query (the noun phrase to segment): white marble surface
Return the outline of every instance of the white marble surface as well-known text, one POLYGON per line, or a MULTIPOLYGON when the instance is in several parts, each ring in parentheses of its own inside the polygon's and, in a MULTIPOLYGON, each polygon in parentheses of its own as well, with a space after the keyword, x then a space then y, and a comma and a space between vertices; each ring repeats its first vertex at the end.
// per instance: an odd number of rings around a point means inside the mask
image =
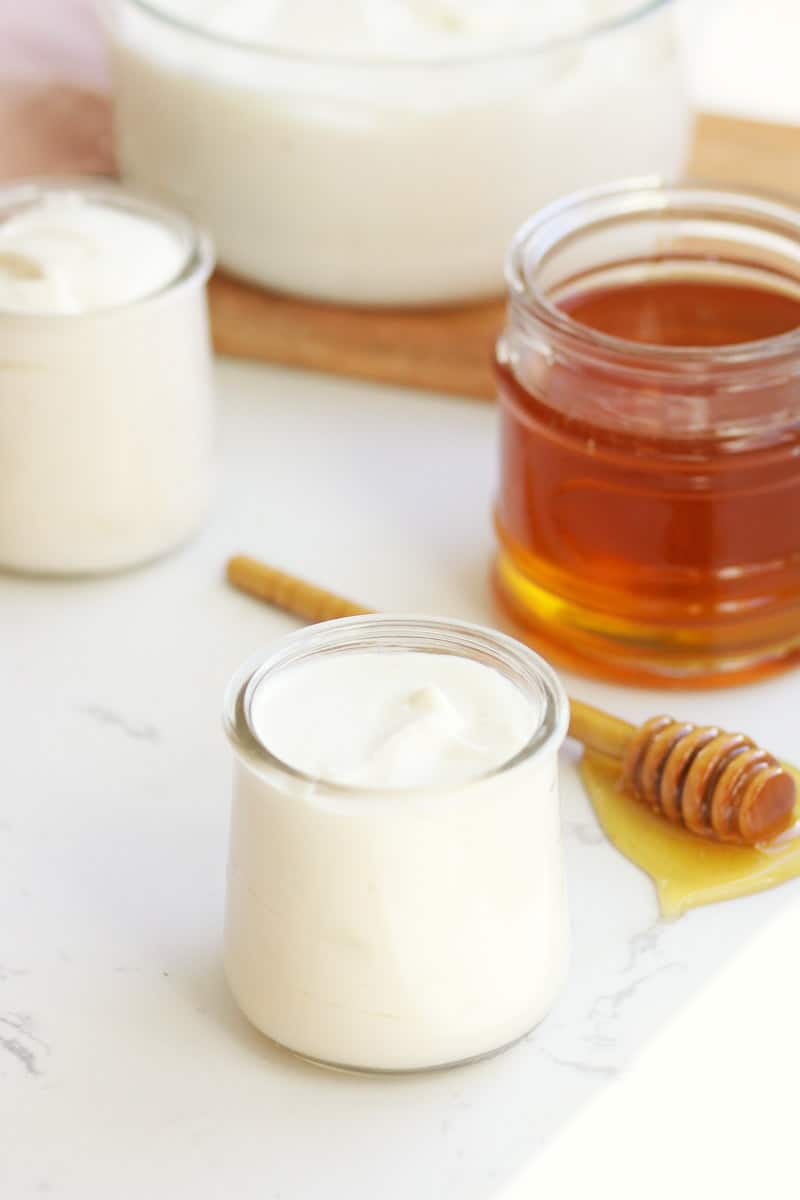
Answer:
MULTIPOLYGON (((488 510, 494 483, 494 417, 489 407, 229 364, 220 368, 224 466, 220 504, 209 530, 181 554, 136 574, 103 581, 63 584, 0 577, 0 717, 4 749, 0 793, 0 1195, 3 1200, 175 1200, 558 1200, 592 1191, 623 1197, 795 1195, 794 1081, 800 1068, 795 1030, 800 996, 794 949, 800 936, 800 885, 692 913, 676 924, 660 923, 650 883, 604 842, 566 754, 561 780, 574 937, 574 968, 562 1000, 540 1031, 512 1051, 483 1065, 427 1077, 376 1081, 319 1072, 273 1049, 245 1024, 227 994, 219 965, 230 760, 218 722, 222 691, 233 669, 258 646, 292 628, 292 622, 226 589, 221 565, 233 550, 246 549, 377 606, 491 620, 485 580, 491 544, 488 510)), ((695 22, 694 94, 707 107, 800 121, 796 66, 800 21, 796 0, 687 0, 687 20, 695 22)), ((568 679, 573 692, 636 719, 662 708, 746 730, 797 761, 797 674, 763 686, 706 696, 647 694, 568 679)))
MULTIPOLYGON (((242 548, 374 605, 491 620, 485 573, 491 549, 489 506, 494 484, 494 415, 491 407, 227 363, 219 368, 224 462, 220 504, 208 531, 181 554, 131 575, 95 582, 53 583, 0 577, 0 710, 4 745, 0 826, 0 1195, 15 1200, 42 1195, 78 1200, 190 1197, 194 1200, 488 1200, 533 1194, 557 1155, 582 1165, 585 1184, 595 1179, 588 1150, 615 1096, 632 1097, 625 1142, 637 1117, 646 1132, 652 1105, 665 1104, 664 1127, 681 1129, 683 1104, 663 1066, 640 1071, 678 1013, 691 1013, 708 986, 723 987, 722 1000, 691 1018, 702 1046, 740 990, 716 977, 778 913, 797 912, 798 886, 693 913, 674 925, 660 923, 649 882, 604 842, 567 755, 561 775, 575 954, 569 985, 548 1022, 515 1050, 482 1065, 426 1077, 375 1081, 320 1072, 274 1049, 247 1026, 227 995, 219 964, 230 763, 219 722, 222 691, 238 662, 294 623, 227 589, 221 576, 225 556, 242 548)), ((746 728, 780 753, 796 756, 797 675, 763 686, 710 695, 673 695, 666 702, 676 713, 746 728)), ((636 719, 663 708, 665 697, 568 679, 573 692, 636 719)), ((759 998, 796 991, 794 960, 779 947, 759 960, 759 998)), ((723 1146, 733 1137, 713 1116, 730 1085, 698 1067, 690 1088, 712 1087, 702 1120, 723 1146)), ((768 1009, 737 1021, 731 1042, 756 1056, 768 1009)), ((739 1151, 759 1158, 766 1149, 758 1140, 739 1151)))

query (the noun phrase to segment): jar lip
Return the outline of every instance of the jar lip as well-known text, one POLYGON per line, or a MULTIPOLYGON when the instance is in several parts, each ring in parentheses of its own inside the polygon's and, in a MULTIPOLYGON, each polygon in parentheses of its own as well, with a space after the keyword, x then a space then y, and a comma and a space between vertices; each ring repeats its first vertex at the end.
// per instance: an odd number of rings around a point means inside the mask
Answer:
POLYGON ((256 692, 268 676, 320 654, 364 651, 449 653, 458 657, 475 658, 481 651, 495 657, 493 662, 482 661, 488 668, 518 670, 529 690, 528 695, 544 701, 542 718, 528 741, 514 756, 464 782, 459 791, 496 777, 549 749, 558 750, 566 737, 569 720, 569 702, 561 682, 550 664, 527 646, 502 633, 476 624, 418 615, 402 616, 373 614, 340 619, 312 625, 285 638, 272 649, 249 658, 235 674, 226 691, 224 706, 224 729, 235 751, 255 769, 268 768, 327 795, 395 799, 404 792, 426 797, 452 793, 452 785, 426 785, 400 789, 344 784, 303 772, 273 754, 258 735, 251 711, 256 692))
POLYGON ((592 227, 636 217, 672 213, 676 219, 701 207, 715 211, 721 219, 738 219, 769 226, 800 242, 800 209, 787 202, 762 194, 744 192, 740 189, 694 184, 673 184, 656 176, 623 180, 574 192, 537 211, 519 228, 512 241, 506 258, 505 273, 512 309, 526 314, 576 347, 635 364, 694 369, 712 363, 722 366, 760 365, 800 353, 800 326, 776 336, 740 343, 709 346, 671 346, 635 341, 607 334, 584 325, 552 302, 532 274, 558 244, 592 227))
POLYGON ((123 0, 128 4, 153 19, 182 32, 214 45, 255 55, 318 66, 393 69, 433 68, 439 70, 497 62, 501 63, 576 46, 636 24, 661 9, 674 4, 676 0, 631 0, 630 8, 616 16, 592 24, 578 32, 484 52, 471 52, 449 57, 419 55, 399 58, 382 55, 370 56, 354 54, 336 55, 304 52, 265 42, 252 42, 216 32, 201 23, 168 11, 159 0, 123 0))
POLYGON ((149 304, 184 288, 206 283, 213 271, 215 258, 213 244, 209 236, 184 215, 163 206, 107 177, 55 176, 34 176, 16 180, 0 186, 0 225, 7 214, 15 208, 31 204, 55 194, 75 194, 85 199, 130 213, 169 230, 185 246, 185 256, 178 271, 157 288, 133 299, 82 312, 34 312, 0 308, 0 320, 45 323, 77 322, 88 318, 99 319, 149 304))

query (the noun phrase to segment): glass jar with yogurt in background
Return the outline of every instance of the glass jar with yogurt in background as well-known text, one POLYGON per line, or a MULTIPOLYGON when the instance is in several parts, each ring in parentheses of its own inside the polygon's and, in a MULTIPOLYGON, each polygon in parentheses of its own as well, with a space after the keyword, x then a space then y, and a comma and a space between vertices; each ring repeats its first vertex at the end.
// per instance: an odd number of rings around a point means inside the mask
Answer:
POLYGON ((546 1016, 566 976, 569 943, 558 802, 558 751, 568 728, 568 699, 547 663, 521 644, 493 631, 434 619, 369 616, 330 622, 297 633, 238 673, 226 700, 226 728, 236 756, 224 959, 232 992, 247 1017, 273 1041, 320 1064, 371 1072, 406 1072, 452 1065, 496 1052, 524 1036, 546 1016))
POLYGON ((208 510, 213 484, 214 401, 205 286, 213 264, 210 242, 183 217, 142 201, 116 185, 84 180, 23 181, 0 189, 0 569, 65 575, 117 571, 162 555, 195 532, 208 510))
POLYGON ((109 0, 108 34, 112 53, 116 152, 123 178, 187 213, 213 234, 222 268, 256 284, 327 301, 363 305, 419 305, 451 303, 501 294, 504 251, 515 229, 532 210, 571 190, 635 173, 679 174, 685 163, 691 120, 672 0, 566 0, 558 5, 539 0, 315 0, 109 0))

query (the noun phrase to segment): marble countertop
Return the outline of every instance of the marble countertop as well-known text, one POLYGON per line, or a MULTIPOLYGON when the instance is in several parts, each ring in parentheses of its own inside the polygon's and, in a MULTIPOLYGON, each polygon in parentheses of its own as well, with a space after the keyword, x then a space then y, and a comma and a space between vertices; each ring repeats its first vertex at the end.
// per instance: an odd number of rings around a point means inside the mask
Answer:
MULTIPOLYGON (((294 626, 292 621, 226 588, 221 570, 228 554, 243 549, 381 608, 492 620, 485 576, 492 546, 488 509, 494 485, 494 412, 488 406, 230 363, 218 366, 224 454, 220 501, 212 525, 186 550, 148 569, 106 580, 63 583, 0 577, 0 652, 4 774, 0 805, 0 1193, 9 1200, 46 1195, 72 1200, 190 1197, 194 1200, 499 1200, 505 1196, 558 1195, 559 1180, 594 1181, 604 1150, 629 1166, 658 1131, 661 1180, 689 1161, 674 1143, 701 1129, 700 1149, 717 1143, 737 1181, 744 1163, 784 1163, 769 1137, 784 1109, 760 1098, 740 1144, 729 1104, 744 1123, 762 1067, 782 1078, 792 1063, 798 982, 788 941, 798 933, 798 885, 691 913, 676 923, 660 923, 651 884, 603 839, 567 754, 562 766, 563 812, 574 939, 573 969, 564 995, 545 1024, 517 1048, 484 1064, 425 1077, 375 1080, 331 1074, 304 1065, 268 1045, 239 1015, 226 990, 219 962, 231 760, 219 725, 222 690, 241 659, 294 626), (595 1142, 623 1105, 625 1137, 595 1142), (704 1065, 715 1044, 726 1071, 704 1065), (749 1071, 732 1075, 731 1046, 749 1071), (794 923, 773 945, 775 921, 794 923)), ((662 695, 567 679, 573 693, 635 719, 662 709, 747 730, 781 754, 797 757, 798 679, 790 674, 768 684, 710 695, 662 695)))
MULTIPOLYGON (((492 548, 489 509, 495 478, 493 410, 488 406, 226 362, 218 367, 223 467, 219 503, 211 526, 185 551, 144 570, 107 580, 61 583, 0 577, 0 721, 4 733, 0 798, 0 1196, 5 1200, 174 1200, 557 1200, 595 1190, 620 1197, 791 1195, 796 1191, 794 1087, 800 1064, 795 1033, 800 987, 793 948, 800 944, 800 884, 691 913, 675 923, 660 922, 651 883, 604 841, 566 752, 561 788, 575 955, 568 986, 550 1018, 528 1039, 496 1060, 416 1079, 368 1079, 320 1072, 271 1047, 241 1018, 227 992, 219 963, 231 763, 219 722, 223 688, 241 660, 293 627, 293 621, 230 591, 223 581, 223 561, 236 550, 252 553, 378 607, 492 621, 486 578, 492 548)), ((793 0, 750 0, 692 0, 685 5, 699 105, 774 119, 800 120, 795 64, 800 24, 793 0)), ((636 720, 661 709, 738 728, 797 762, 800 684, 796 673, 760 686, 707 695, 647 693, 567 678, 572 693, 636 720)), ((7 4, 0 21, 17 62, 26 55, 16 6, 7 4)), ((31 0, 30 10, 85 12, 88 0, 31 0)))

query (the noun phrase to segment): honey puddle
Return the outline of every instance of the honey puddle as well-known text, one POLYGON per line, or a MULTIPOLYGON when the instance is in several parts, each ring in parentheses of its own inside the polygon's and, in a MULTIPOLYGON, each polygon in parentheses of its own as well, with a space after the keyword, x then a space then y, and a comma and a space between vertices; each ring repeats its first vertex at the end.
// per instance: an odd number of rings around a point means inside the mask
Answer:
MULTIPOLYGON (((651 877, 656 887, 661 913, 666 918, 677 918, 690 908, 756 893, 800 876, 800 834, 779 841, 771 848, 757 848, 723 845, 693 835, 659 817, 619 788, 619 763, 588 751, 580 762, 579 771, 603 830, 616 848, 651 877)), ((800 771, 783 763, 796 779, 800 798, 800 771)), ((799 798, 794 819, 800 821, 800 802, 799 798)))

